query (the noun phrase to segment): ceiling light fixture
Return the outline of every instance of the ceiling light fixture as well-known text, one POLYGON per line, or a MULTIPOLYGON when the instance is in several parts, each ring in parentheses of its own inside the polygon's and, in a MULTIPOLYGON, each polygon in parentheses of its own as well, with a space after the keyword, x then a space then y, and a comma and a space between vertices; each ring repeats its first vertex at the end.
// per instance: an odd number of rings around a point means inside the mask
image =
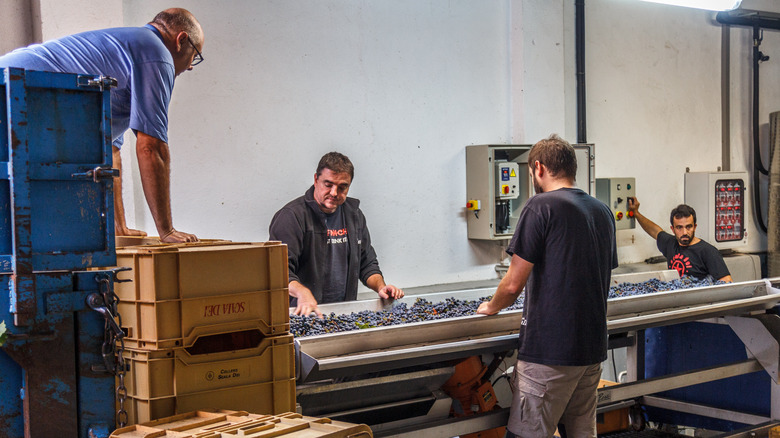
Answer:
POLYGON ((736 9, 740 6, 742 0, 642 0, 642 1, 665 4, 679 6, 702 9, 717 11, 724 11, 736 9))

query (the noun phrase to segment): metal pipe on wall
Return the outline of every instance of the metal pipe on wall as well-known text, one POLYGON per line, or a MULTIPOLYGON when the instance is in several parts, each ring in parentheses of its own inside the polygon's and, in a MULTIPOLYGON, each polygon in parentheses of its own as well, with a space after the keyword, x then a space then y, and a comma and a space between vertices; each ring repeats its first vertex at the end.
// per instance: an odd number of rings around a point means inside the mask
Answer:
POLYGON ((730 69, 731 65, 730 54, 730 42, 731 34, 729 25, 723 25, 721 35, 721 92, 722 146, 721 169, 724 171, 731 171, 730 132, 730 108, 731 104, 730 99, 730 69))
POLYGON ((575 39, 576 73, 577 115, 577 142, 581 144, 587 143, 586 114, 585 62, 585 21, 584 0, 575 0, 575 39))

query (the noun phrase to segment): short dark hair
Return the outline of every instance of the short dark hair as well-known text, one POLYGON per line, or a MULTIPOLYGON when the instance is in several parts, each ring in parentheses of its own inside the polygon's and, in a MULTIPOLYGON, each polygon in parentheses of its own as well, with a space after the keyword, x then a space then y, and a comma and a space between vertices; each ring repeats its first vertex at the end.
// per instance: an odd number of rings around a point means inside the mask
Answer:
POLYGON ((685 218, 692 216, 693 218, 693 223, 696 224, 696 213, 694 209, 688 205, 684 204, 680 204, 671 211, 670 218, 670 224, 674 225, 674 219, 678 219, 685 218))
POLYGON ((320 175, 323 169, 328 169, 336 173, 348 173, 351 179, 354 179, 354 166, 348 157, 338 152, 329 152, 320 159, 316 172, 317 175, 320 175))
POLYGON ((571 144, 561 138, 556 134, 552 134, 551 136, 536 143, 532 148, 528 157, 528 163, 530 168, 534 170, 534 163, 537 161, 546 166, 552 176, 559 178, 567 178, 575 180, 577 171, 577 162, 576 153, 571 144))

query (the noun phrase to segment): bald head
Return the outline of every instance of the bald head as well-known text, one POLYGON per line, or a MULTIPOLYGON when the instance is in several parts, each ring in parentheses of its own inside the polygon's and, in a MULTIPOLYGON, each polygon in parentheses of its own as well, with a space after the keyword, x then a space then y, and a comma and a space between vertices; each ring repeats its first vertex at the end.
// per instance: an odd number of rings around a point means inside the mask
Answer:
POLYGON ((203 43, 203 31, 200 24, 193 14, 187 10, 182 8, 170 8, 158 13, 150 23, 162 31, 166 31, 173 34, 177 34, 180 32, 186 32, 194 43, 201 47, 203 43))
POLYGON ((191 12, 181 8, 171 8, 158 13, 149 24, 159 30, 165 45, 171 54, 174 62, 175 73, 177 76, 183 72, 192 69, 193 58, 203 49, 204 41, 204 35, 200 24, 191 12))

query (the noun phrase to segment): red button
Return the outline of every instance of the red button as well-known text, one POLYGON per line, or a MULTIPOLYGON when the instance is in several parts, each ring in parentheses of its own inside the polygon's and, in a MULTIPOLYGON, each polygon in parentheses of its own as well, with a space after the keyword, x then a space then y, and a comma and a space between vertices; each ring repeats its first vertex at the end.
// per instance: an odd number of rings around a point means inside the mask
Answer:
POLYGON ((617 220, 621 220, 623 217, 623 212, 618 212, 617 215, 617 220))

